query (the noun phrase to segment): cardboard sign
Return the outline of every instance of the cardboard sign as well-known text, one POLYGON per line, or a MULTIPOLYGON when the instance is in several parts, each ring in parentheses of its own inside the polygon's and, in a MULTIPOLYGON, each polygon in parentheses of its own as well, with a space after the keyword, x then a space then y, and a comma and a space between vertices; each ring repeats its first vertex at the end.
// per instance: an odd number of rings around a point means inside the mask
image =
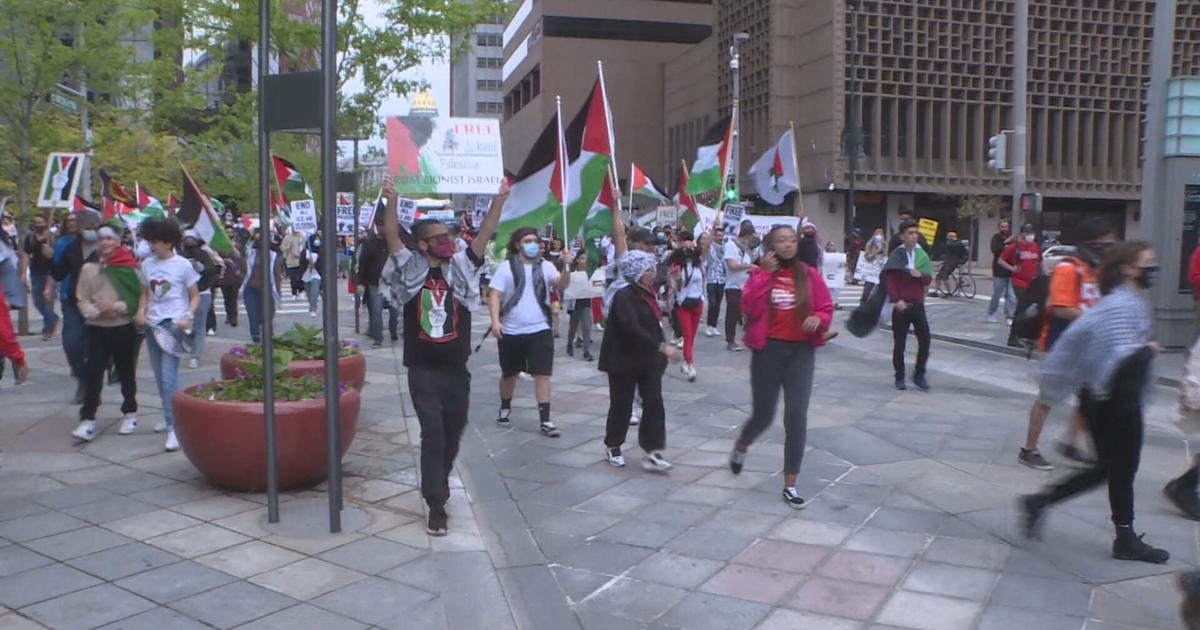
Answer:
POLYGON ((291 211, 291 224, 294 229, 301 232, 312 232, 318 229, 318 224, 315 201, 309 199, 292 201, 290 205, 291 211))
POLYGON ((823 262, 822 269, 827 287, 831 289, 839 289, 844 287, 847 264, 847 257, 845 253, 829 253, 827 252, 823 254, 823 262))
POLYGON ((474 211, 472 217, 472 225, 477 231, 491 209, 492 197, 487 195, 478 195, 475 200, 474 211))
POLYGON ((337 195, 336 218, 336 233, 340 236, 348 236, 354 234, 354 220, 355 216, 354 193, 340 192, 337 195))
POLYGON ((657 207, 656 214, 657 226, 672 226, 676 224, 678 215, 677 208, 672 205, 661 205, 657 207))
POLYGON ((727 235, 737 236, 741 223, 746 216, 744 204, 730 203, 724 206, 724 210, 723 227, 727 235))
POLYGON ((416 218, 417 208, 417 204, 414 200, 406 198, 399 198, 397 206, 397 219, 401 227, 406 230, 410 230, 416 218))
POLYGON ((937 234, 939 223, 937 220, 925 218, 918 218, 918 230, 921 235, 924 236, 928 244, 932 247, 937 234))
POLYGON ((375 206, 371 205, 364 205, 359 207, 359 222, 360 228, 370 229, 373 225, 375 213, 374 212, 375 206))
POLYGON ((86 155, 82 153, 51 153, 48 157, 46 167, 38 197, 37 206, 41 208, 60 208, 73 209, 74 201, 83 171, 86 166, 86 155))
POLYGON ((405 117, 392 116, 386 120, 388 172, 394 179, 396 190, 403 195, 460 194, 495 194, 504 178, 499 120, 491 119, 410 116, 405 117))

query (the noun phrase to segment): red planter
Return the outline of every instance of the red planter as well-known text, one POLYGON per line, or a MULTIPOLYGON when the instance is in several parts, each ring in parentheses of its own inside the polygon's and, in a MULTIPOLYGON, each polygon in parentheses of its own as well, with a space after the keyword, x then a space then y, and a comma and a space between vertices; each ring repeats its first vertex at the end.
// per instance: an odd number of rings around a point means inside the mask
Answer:
MULTIPOLYGON (((182 450, 190 461, 213 485, 235 491, 260 492, 266 490, 266 447, 262 404, 208 400, 192 396, 191 392, 203 385, 197 385, 175 393, 173 401, 176 434, 182 450)), ((281 490, 301 489, 322 482, 328 473, 327 434, 325 420, 325 399, 298 401, 279 401, 275 403, 279 486, 281 490)), ((341 437, 340 452, 343 456, 354 439, 361 402, 360 394, 354 389, 348 389, 340 398, 341 437)))
MULTIPOLYGON (((365 384, 366 363, 365 356, 361 352, 349 356, 340 358, 338 362, 340 382, 361 391, 365 384)), ((220 359, 221 380, 234 380, 238 377, 237 368, 242 364, 258 364, 259 360, 235 357, 227 352, 220 359)), ((324 378, 324 359, 316 360, 294 360, 289 363, 288 368, 289 373, 296 375, 312 374, 324 378)))

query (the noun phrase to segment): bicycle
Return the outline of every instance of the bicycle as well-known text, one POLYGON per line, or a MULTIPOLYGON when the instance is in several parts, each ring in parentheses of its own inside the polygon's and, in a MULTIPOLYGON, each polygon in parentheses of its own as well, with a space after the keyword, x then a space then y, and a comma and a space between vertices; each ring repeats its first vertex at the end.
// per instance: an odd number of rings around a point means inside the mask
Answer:
POLYGON ((944 290, 939 291, 940 295, 944 298, 959 296, 968 299, 974 299, 977 294, 977 289, 975 279, 971 272, 971 265, 969 261, 959 266, 947 279, 946 282, 952 289, 948 291, 944 290))

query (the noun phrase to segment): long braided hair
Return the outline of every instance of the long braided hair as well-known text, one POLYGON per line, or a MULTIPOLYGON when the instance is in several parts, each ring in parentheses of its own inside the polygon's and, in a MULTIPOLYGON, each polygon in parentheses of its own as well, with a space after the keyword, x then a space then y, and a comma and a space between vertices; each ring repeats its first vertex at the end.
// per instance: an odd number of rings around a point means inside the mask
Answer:
MULTIPOLYGON (((793 279, 795 306, 794 312, 797 318, 803 320, 812 314, 812 302, 807 267, 800 255, 799 243, 796 254, 791 260, 789 264, 792 271, 793 279)), ((776 225, 768 233, 765 240, 770 251, 775 251, 776 241, 788 233, 795 237, 796 233, 792 227, 784 225, 776 225)))

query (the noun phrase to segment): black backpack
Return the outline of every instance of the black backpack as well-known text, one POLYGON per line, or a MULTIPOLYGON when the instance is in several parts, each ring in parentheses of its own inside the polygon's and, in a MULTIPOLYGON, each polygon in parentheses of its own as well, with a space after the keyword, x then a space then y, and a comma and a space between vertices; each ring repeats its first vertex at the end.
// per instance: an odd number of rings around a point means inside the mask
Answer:
MULTIPOLYGON (((1023 301, 1018 304, 1012 327, 1013 335, 1020 339, 1036 341, 1040 338, 1042 327, 1048 318, 1048 300, 1052 276, 1041 273, 1034 279, 1026 290, 1023 301)), ((1082 286, 1082 275, 1079 270, 1080 262, 1073 258, 1068 258, 1063 262, 1068 262, 1075 266, 1077 281, 1082 286)), ((1052 338, 1048 340, 1051 345, 1057 336, 1052 330, 1052 338)))

